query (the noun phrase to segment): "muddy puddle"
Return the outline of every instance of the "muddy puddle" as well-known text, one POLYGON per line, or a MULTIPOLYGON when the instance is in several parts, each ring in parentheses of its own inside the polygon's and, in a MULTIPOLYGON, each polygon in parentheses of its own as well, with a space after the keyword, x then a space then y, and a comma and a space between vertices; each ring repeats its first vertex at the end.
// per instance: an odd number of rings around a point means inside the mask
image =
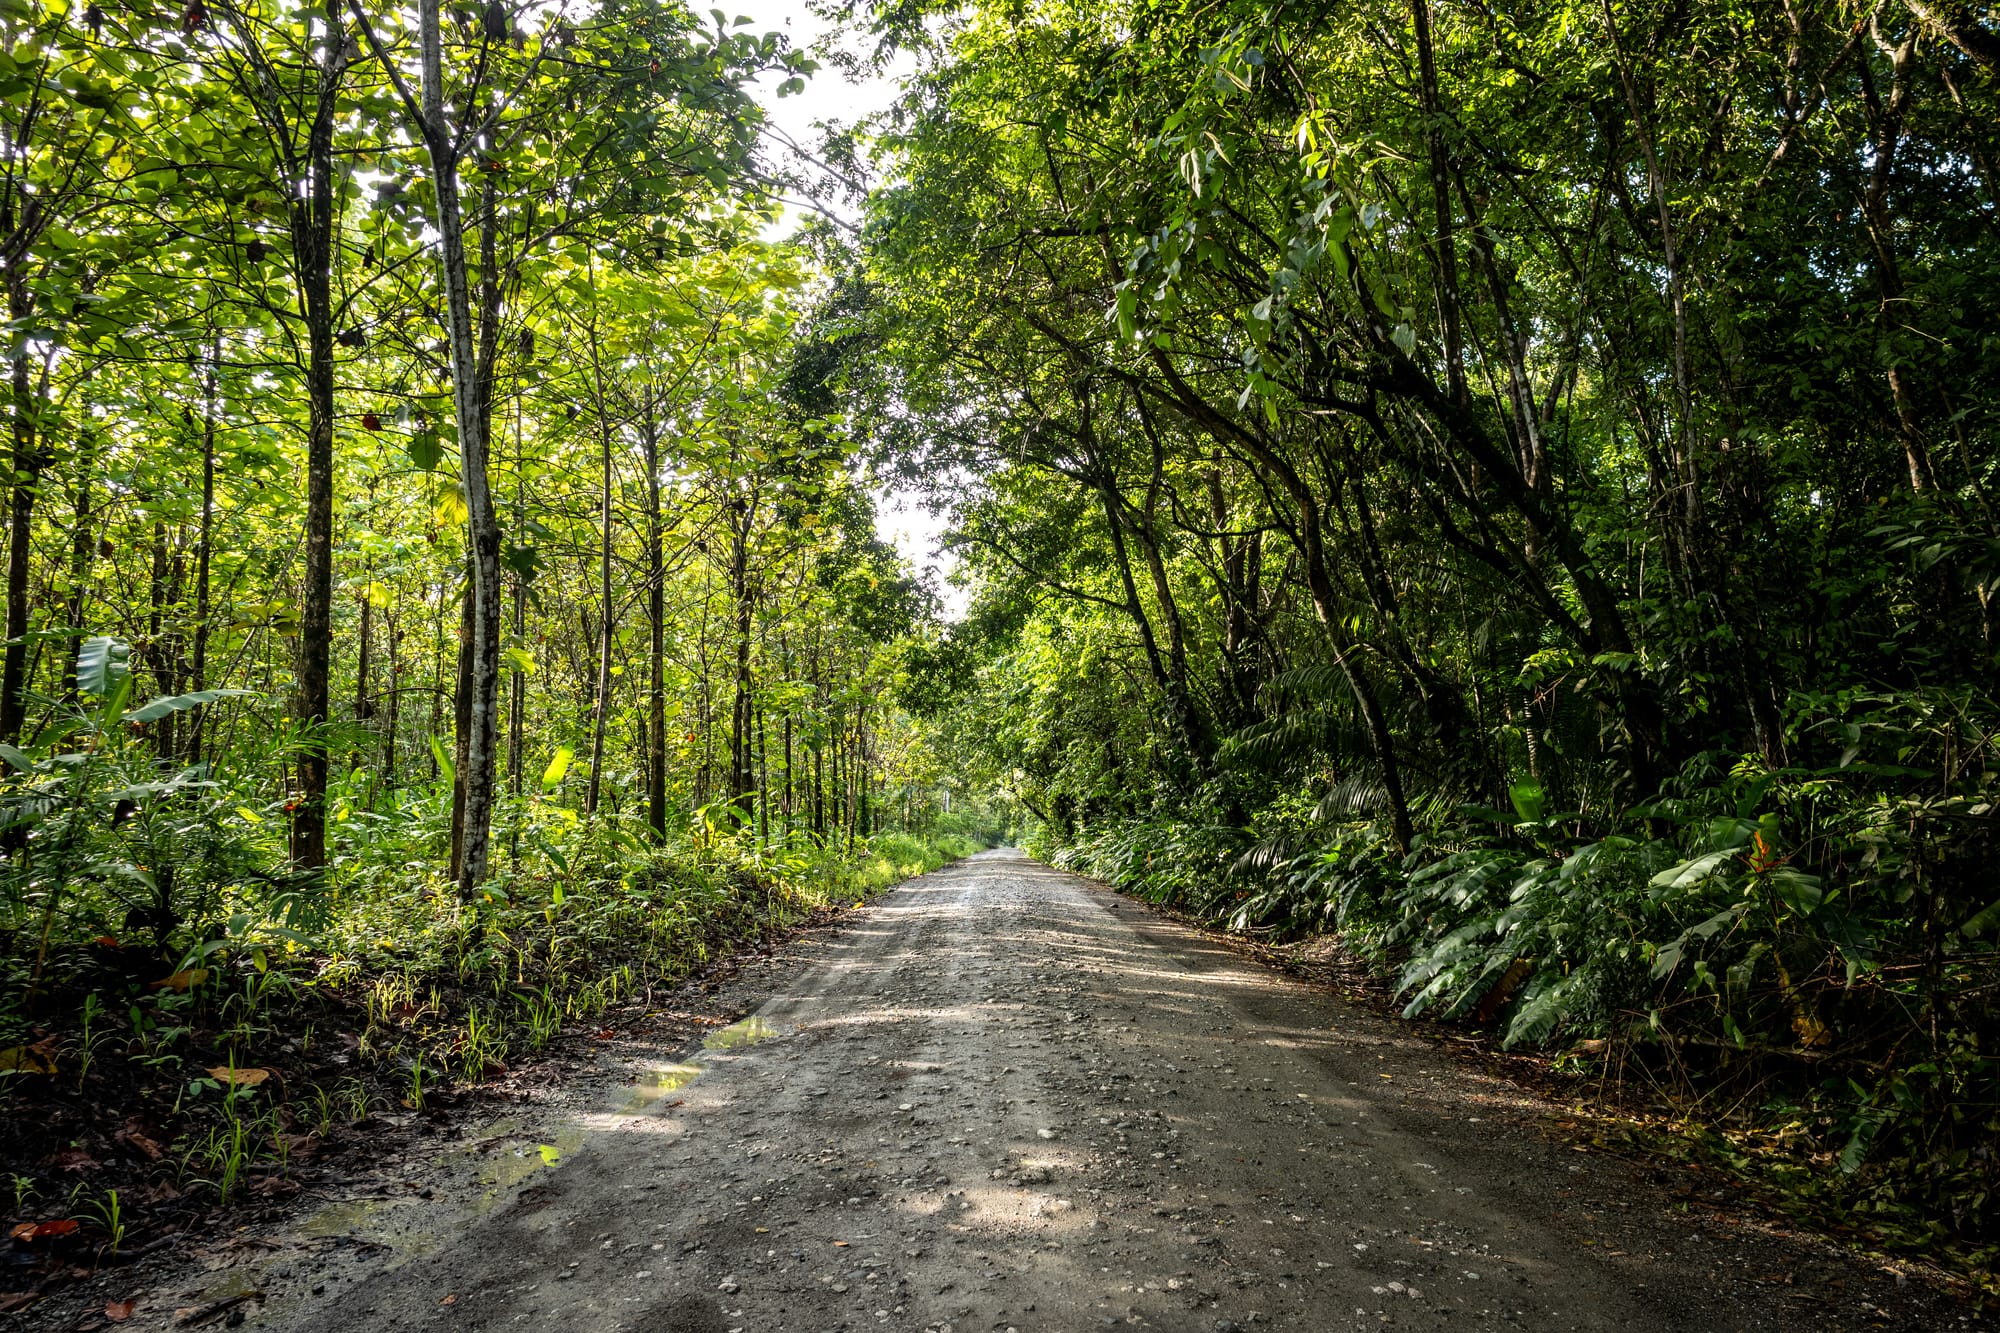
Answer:
POLYGON ((720 1051, 732 1051, 750 1046, 779 1035, 777 1029, 761 1016, 753 1015, 716 1031, 703 1040, 704 1049, 720 1051))

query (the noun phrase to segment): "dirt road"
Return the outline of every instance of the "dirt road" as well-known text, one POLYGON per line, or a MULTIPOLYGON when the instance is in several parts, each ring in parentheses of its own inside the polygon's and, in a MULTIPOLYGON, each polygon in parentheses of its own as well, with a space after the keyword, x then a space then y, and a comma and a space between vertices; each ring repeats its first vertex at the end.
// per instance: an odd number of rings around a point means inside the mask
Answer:
MULTIPOLYGON (((768 1000, 701 1050, 659 1053, 647 1071, 613 1070, 589 1094, 598 1107, 499 1129, 463 1146, 416 1198, 336 1204, 267 1243, 270 1256, 182 1295, 192 1309, 221 1316, 233 1281, 249 1326, 298 1330, 477 1329, 776 1333, 781 1330, 1343 1329, 1347 1328, 1702 1329, 1962 1328, 1973 1320, 1924 1288, 1822 1247, 1745 1228, 1685 1192, 1688 1179, 1562 1141, 1558 1111, 1464 1065, 1395 1022, 1318 996, 1096 887, 1000 851, 907 884, 803 959, 767 975, 768 1000)), ((170 1327, 166 1297, 145 1302, 170 1327)))

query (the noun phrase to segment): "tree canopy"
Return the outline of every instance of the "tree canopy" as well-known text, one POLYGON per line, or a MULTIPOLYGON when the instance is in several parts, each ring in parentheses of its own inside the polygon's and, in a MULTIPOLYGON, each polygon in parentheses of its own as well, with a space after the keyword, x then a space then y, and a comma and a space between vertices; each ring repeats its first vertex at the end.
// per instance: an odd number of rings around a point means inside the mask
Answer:
POLYGON ((1918 1231, 1991 1254, 1991 1138, 2000 1128, 1994 886, 2000 359, 2000 39, 1989 7, 1913 0, 1177 0, 824 3, 868 51, 842 68, 915 67, 887 113, 835 133, 818 160, 773 152, 758 89, 795 92, 819 65, 782 35, 666 0, 564 5, 0 0, 0 260, 7 296, 6 604, 0 687, 0 1086, 54 1066, 52 1016, 128 1008, 134 1043, 177 1029, 231 1059, 255 1034, 221 1022, 224 986, 280 974, 364 1001, 375 1069, 478 1080, 514 1031, 544 1045, 564 1014, 987 840, 1023 834, 1038 853, 1243 932, 1340 934, 1408 1007, 1791 1120, 1846 1196, 1925 1211, 1918 1231), (956 561, 962 616, 875 529, 884 488, 924 497, 956 561), (825 210, 780 240, 787 198, 825 210))

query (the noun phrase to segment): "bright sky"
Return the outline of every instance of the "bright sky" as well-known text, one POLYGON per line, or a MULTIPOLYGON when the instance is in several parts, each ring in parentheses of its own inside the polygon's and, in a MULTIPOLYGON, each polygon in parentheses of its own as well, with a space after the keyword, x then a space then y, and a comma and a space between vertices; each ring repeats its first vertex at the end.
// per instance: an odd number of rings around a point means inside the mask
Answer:
MULTIPOLYGON (((825 62, 801 93, 780 99, 774 94, 780 79, 767 76, 758 92, 772 122, 793 141, 811 150, 821 137, 819 122, 836 122, 844 126, 886 108, 898 93, 898 79, 910 69, 906 60, 886 74, 861 82, 851 81, 825 62)), ((965 593, 945 583, 954 561, 937 549, 942 524, 911 496, 880 490, 875 496, 877 536, 892 543, 917 570, 924 572, 943 601, 949 618, 957 619, 965 609, 965 593)), ((732 20, 739 15, 753 19, 747 30, 755 33, 786 32, 797 46, 809 50, 828 38, 829 26, 800 0, 742 0, 726 5, 716 2, 732 20)), ((773 231, 779 237, 792 231, 799 215, 792 211, 773 231)), ((857 220, 850 214, 841 214, 847 221, 857 220)))

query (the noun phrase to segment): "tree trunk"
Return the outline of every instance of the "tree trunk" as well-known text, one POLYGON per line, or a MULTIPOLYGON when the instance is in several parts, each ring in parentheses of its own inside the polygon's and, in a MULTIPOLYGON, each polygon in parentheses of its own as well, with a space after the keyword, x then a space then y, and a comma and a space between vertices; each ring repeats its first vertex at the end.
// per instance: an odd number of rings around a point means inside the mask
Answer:
POLYGON ((652 402, 649 398, 642 428, 646 476, 647 533, 646 550, 649 675, 647 711, 647 777, 648 821, 655 841, 663 843, 666 837, 665 771, 666 767, 663 529, 658 441, 652 402))
POLYGON ((730 800, 747 817, 747 800, 756 782, 751 757, 752 693, 751 680, 751 654, 754 609, 749 574, 748 547, 754 512, 749 499, 739 498, 731 502, 732 530, 730 588, 734 606, 735 632, 735 695, 732 711, 732 770, 730 800))
MULTIPOLYGON (((307 870, 324 867, 328 755, 323 734, 330 716, 334 499, 335 379, 332 274, 336 238, 333 139, 342 64, 337 54, 325 62, 308 137, 303 188, 288 204, 293 257, 307 342, 306 393, 308 410, 304 585, 298 651, 295 717, 306 738, 299 757, 300 790, 294 820, 294 856, 307 870)), ((338 10, 328 10, 328 50, 339 53, 345 42, 338 10)))
POLYGON ((487 317, 480 332, 489 349, 484 365, 475 348, 475 321, 458 172, 460 141, 445 118, 440 0, 418 0, 422 100, 419 126, 431 165, 463 491, 466 505, 470 576, 464 703, 465 728, 459 778, 463 790, 454 868, 461 897, 470 900, 487 877, 495 774, 500 596, 499 528, 490 486, 489 450, 491 347, 497 340, 498 280, 491 254, 494 223, 490 206, 482 222, 482 311, 487 317))
MULTIPOLYGON (((30 610, 29 579, 33 512, 43 461, 40 445, 39 417, 28 349, 24 346, 11 358, 10 373, 13 484, 10 491, 4 656, 0 656, 0 742, 17 742, 26 713, 26 642, 30 610)), ((16 321, 25 320, 33 310, 25 263, 15 262, 8 266, 9 314, 16 321)))
POLYGON ((390 687, 388 694, 388 713, 385 731, 383 760, 384 784, 393 789, 397 783, 397 743, 402 694, 402 679, 398 652, 401 636, 392 610, 385 608, 385 645, 388 658, 390 687))
POLYGON ((599 568, 599 591, 601 607, 595 706, 592 729, 589 781, 584 813, 594 816, 598 809, 602 782, 603 752, 611 695, 611 664, 615 617, 612 582, 613 494, 612 437, 607 415, 597 336, 594 326, 589 333, 600 447, 599 568))
MULTIPOLYGON (((215 442, 218 408, 219 347, 212 344, 208 368, 204 380, 204 423, 202 435, 202 498, 198 517, 195 601, 191 669, 191 689, 198 692, 208 688, 207 659, 210 634, 215 464, 215 442)), ((202 764, 208 709, 201 707, 191 711, 188 762, 191 767, 202 764)), ((87 502, 89 479, 85 476, 81 493, 87 502)), ((80 538, 79 549, 87 552, 87 542, 80 538)), ((80 623, 80 616, 72 616, 72 623, 80 623)))

